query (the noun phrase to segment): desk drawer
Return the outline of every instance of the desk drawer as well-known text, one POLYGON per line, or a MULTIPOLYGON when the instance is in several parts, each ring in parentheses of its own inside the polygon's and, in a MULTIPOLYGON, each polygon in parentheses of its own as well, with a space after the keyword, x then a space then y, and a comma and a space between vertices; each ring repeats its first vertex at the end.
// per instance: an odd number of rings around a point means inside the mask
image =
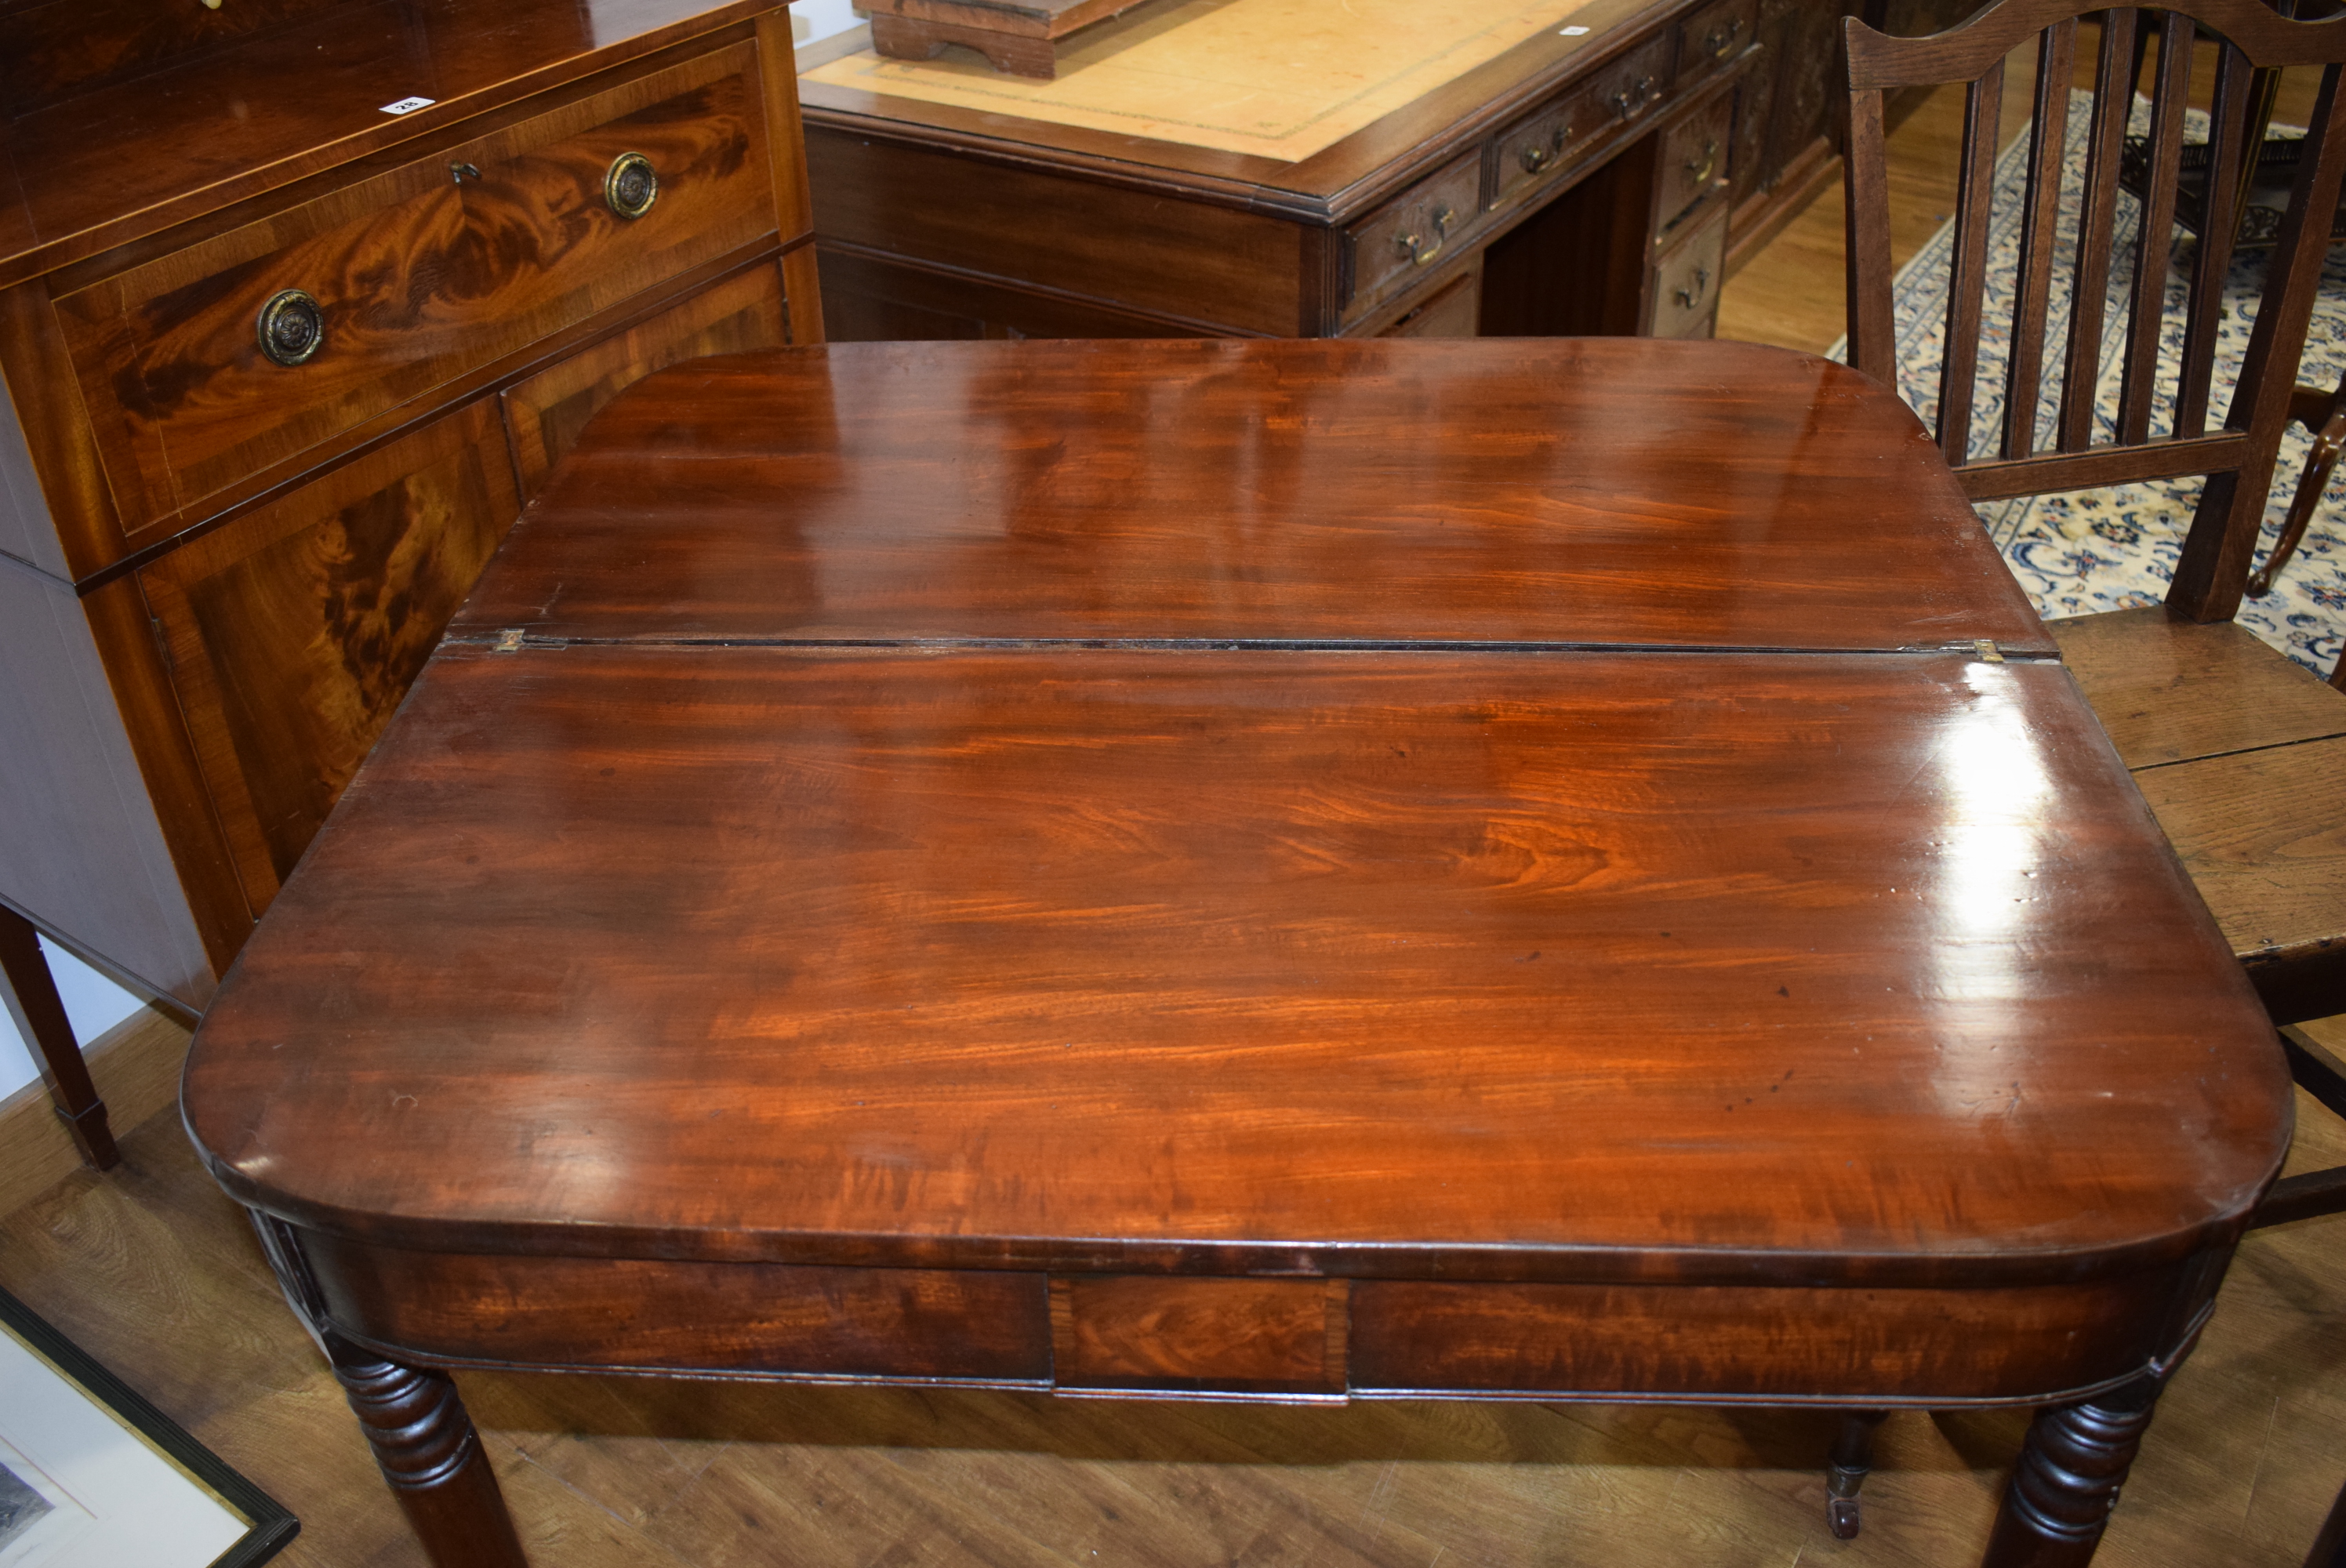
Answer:
POLYGON ((1752 44, 1756 36, 1758 0, 1717 0, 1678 24, 1677 82, 1683 87, 1726 66, 1752 44))
POLYGON ((1479 270, 1471 268, 1450 282, 1438 288, 1423 303, 1418 304, 1379 332, 1378 336, 1461 339, 1479 336, 1479 270))
POLYGON ((1640 120, 1658 97, 1668 74, 1669 40, 1659 36, 1571 87, 1546 106, 1502 132, 1493 144, 1495 163, 1491 206, 1494 208, 1521 199, 1619 138, 1618 133, 1640 120))
POLYGON ((1413 277, 1440 260, 1477 218, 1482 159, 1479 151, 1457 160, 1435 175, 1423 180, 1366 220, 1347 229, 1352 284, 1348 298, 1356 302, 1376 294, 1397 280, 1413 277))
POLYGON ((1664 229, 1679 220, 1700 202, 1726 186, 1729 173, 1735 97, 1731 90, 1716 92, 1706 105, 1683 117, 1663 134, 1657 179, 1656 228, 1664 229))
POLYGON ((742 43, 615 87, 166 256, 60 300, 58 312, 126 532, 135 545, 202 516, 206 501, 443 383, 585 319, 646 288, 775 229, 754 46, 742 43), (626 153, 647 158, 658 181, 652 205, 630 220, 606 199, 607 175, 626 153), (305 359, 287 351, 300 333, 283 339, 274 360, 259 338, 263 310, 291 292, 292 319, 322 333, 305 359))
POLYGON ((1657 264, 1649 328, 1651 336, 1679 339, 1712 336, 1719 293, 1723 282, 1729 213, 1723 202, 1678 245, 1663 254, 1657 264))

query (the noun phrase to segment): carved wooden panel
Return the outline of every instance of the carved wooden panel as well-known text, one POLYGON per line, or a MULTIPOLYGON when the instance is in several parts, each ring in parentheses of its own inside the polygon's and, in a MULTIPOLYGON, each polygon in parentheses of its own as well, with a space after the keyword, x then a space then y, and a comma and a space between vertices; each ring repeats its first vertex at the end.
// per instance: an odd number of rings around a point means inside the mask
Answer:
POLYGON ((171 254, 61 299, 57 307, 128 535, 153 534, 230 484, 297 455, 367 419, 775 229, 753 45, 744 43, 675 66, 171 254), (275 364, 262 353, 255 324, 263 305, 286 289, 312 295, 323 317, 323 346, 300 364, 275 364), (658 195, 648 211, 631 222, 605 200, 605 177, 618 154, 642 152, 658 173, 658 195))
POLYGON ((266 907, 402 697, 520 506, 493 402, 483 399, 164 557, 139 574, 204 775, 255 914, 266 907))
POLYGON ((778 267, 762 263, 699 292, 690 299, 507 390, 503 396, 515 467, 524 497, 534 494, 556 462, 573 443, 595 412, 633 382, 668 365, 706 355, 741 351, 780 344, 789 336, 790 319, 778 267))
POLYGON ((1845 5, 1797 5, 1790 8, 1771 40, 1781 39, 1777 48, 1773 100, 1767 150, 1762 156, 1766 181, 1770 184, 1809 145, 1831 133, 1835 86, 1840 69, 1840 26, 1845 5))

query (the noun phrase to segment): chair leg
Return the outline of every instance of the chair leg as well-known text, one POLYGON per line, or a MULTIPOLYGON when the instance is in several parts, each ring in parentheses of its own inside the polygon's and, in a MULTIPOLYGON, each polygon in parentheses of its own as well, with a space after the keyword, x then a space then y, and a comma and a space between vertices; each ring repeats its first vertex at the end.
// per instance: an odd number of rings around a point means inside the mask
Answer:
POLYGON ((35 1054, 56 1110, 86 1162, 100 1171, 120 1162, 103 1103, 97 1095, 63 1007, 34 926, 13 910, 0 906, 0 999, 35 1054))
POLYGON ((2317 430, 2312 448, 2303 470, 2279 541, 2264 565, 2250 576, 2246 591, 2250 597, 2265 596, 2298 546, 2320 504, 2342 451, 2346 451, 2346 411, 2333 414, 2317 430))
POLYGON ((1828 1524, 1835 1539, 1852 1540, 1861 1533, 1862 1522, 1858 1493, 1872 1465, 1872 1452, 1876 1431, 1889 1413, 1885 1410, 1860 1410, 1846 1412, 1831 1451, 1827 1504, 1828 1524))

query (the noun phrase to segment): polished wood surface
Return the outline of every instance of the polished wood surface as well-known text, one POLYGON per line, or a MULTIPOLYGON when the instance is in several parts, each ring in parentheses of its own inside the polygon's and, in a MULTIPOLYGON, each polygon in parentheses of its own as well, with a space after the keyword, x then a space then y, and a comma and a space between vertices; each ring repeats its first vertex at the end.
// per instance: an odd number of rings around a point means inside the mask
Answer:
POLYGON ((517 480, 524 498, 535 494, 556 462, 566 453, 595 412, 625 388, 654 371, 682 361, 791 341, 788 300, 777 269, 760 265, 711 287, 638 327, 575 354, 502 393, 517 480))
POLYGON ((2280 1156, 2279 1071, 2253 1002, 2057 666, 1962 656, 1494 655, 1045 651, 918 653, 572 647, 444 649, 207 1021, 186 1100, 191 1126, 238 1196, 342 1237, 395 1245, 959 1268, 1260 1269, 1521 1278, 2074 1280, 2196 1252, 2249 1205, 2280 1156), (1694 996, 1727 1020, 1680 1036, 1665 1021, 1694 996), (356 1015, 323 1034, 304 1022, 322 995, 356 1015), (1651 1140, 1668 1127, 1670 1180, 1655 1179, 1651 1140), (486 1032, 483 1054, 434 1046, 486 1032))
POLYGON ((1529 341, 1506 344, 862 344, 703 362, 616 401, 454 623, 470 639, 516 627, 550 639, 1158 637, 1890 649, 1994 642, 2017 654, 2053 647, 1910 413, 1840 365, 1753 346, 1529 341))
MULTIPOLYGON (((260 1215, 274 1267, 372 1431, 384 1380, 444 1367, 598 1365, 751 1376, 912 1378, 1076 1391, 1306 1398, 1647 1398, 1891 1406, 2046 1404, 1998 1528, 1994 1561, 2080 1563, 2287 1140, 2288 1079, 2260 1006, 2059 663, 1984 635, 2010 615, 2010 584, 1949 574, 1937 644, 1819 644, 1787 616, 1670 607, 1675 581, 1616 578, 1664 636, 1520 637, 1536 537, 1517 527, 1474 540, 1492 612, 1422 632, 1416 586, 1358 548, 1318 569, 1355 596, 1338 639, 1281 634, 1281 586, 1191 630, 1190 535, 1127 524, 1187 504, 1141 482, 1191 462, 1248 497, 1281 470, 1216 455, 1235 404, 1171 398, 1149 408, 1158 463, 1111 463, 1080 427, 1150 383, 1167 347, 1008 345, 786 351, 666 371, 615 402, 536 504, 548 547, 613 488, 579 480, 636 409, 733 409, 732 443, 673 418, 664 451, 635 462, 641 495, 789 494, 837 459, 825 431, 936 425, 940 379, 994 423, 933 500, 1015 539, 1030 514, 1069 560, 1024 575, 1128 594, 1118 629, 1068 636, 1017 577, 923 557, 1016 634, 876 633, 933 606, 928 575, 772 517, 810 580, 861 583, 862 628, 741 633, 730 547, 638 512, 637 553, 695 565, 724 614, 712 633, 635 626, 613 573, 570 583, 517 547, 490 568, 485 603, 574 602, 591 633, 473 625, 443 645, 230 978, 192 1054, 183 1106, 215 1176, 260 1215), (984 363, 1036 367, 1034 401, 911 369, 984 363), (971 505, 995 450, 1025 481, 1008 502, 971 505), (809 397, 809 366, 858 383, 809 397)), ((1788 475, 1807 433, 1890 418, 1888 394, 1795 355, 1624 341, 1577 363, 1503 344, 1187 344, 1242 385, 1250 365, 1301 398, 1338 359, 1397 390, 1318 416, 1382 434, 1387 508, 1493 418, 1453 378, 1515 392, 1509 429, 1545 433, 1602 364, 1622 432, 1561 470, 1613 502, 1666 489, 1703 519, 1676 552, 1693 582, 1748 547, 1738 490, 1677 458, 1673 487, 1648 474, 1675 369, 1703 363, 1722 424, 1769 432, 1788 475), (1786 367, 1810 378, 1803 420, 1779 426, 1786 367)), ((517 1563, 456 1468, 420 1489, 390 1451, 383 1466, 440 1563, 517 1563)), ((1941 524, 1877 452, 1882 525, 1923 559, 1941 524)), ((1293 494, 1342 484, 1350 453, 1302 443, 1293 494)), ((1780 479, 1773 527, 1849 504, 1780 479)), ((431 1444, 471 1453, 462 1409, 432 1394, 431 1444)), ((1258 388, 1252 426, 1314 423, 1258 388)), ((1496 512, 1463 481, 1441 521, 1496 512)), ((1266 583, 1311 583, 1265 544, 1266 583)), ((1766 469, 1757 439, 1725 471, 1766 469)), ((916 511, 864 508, 867 532, 916 511)))

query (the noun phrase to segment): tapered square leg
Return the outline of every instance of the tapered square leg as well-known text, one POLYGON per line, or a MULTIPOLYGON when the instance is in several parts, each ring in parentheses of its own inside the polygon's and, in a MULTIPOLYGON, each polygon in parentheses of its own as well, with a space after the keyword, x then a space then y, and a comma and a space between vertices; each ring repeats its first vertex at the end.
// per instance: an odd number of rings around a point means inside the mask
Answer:
POLYGON ((120 1163, 105 1105, 97 1092, 62 1004, 35 926, 12 910, 0 906, 0 996, 18 1030, 31 1046, 57 1112, 86 1162, 101 1171, 120 1163))

